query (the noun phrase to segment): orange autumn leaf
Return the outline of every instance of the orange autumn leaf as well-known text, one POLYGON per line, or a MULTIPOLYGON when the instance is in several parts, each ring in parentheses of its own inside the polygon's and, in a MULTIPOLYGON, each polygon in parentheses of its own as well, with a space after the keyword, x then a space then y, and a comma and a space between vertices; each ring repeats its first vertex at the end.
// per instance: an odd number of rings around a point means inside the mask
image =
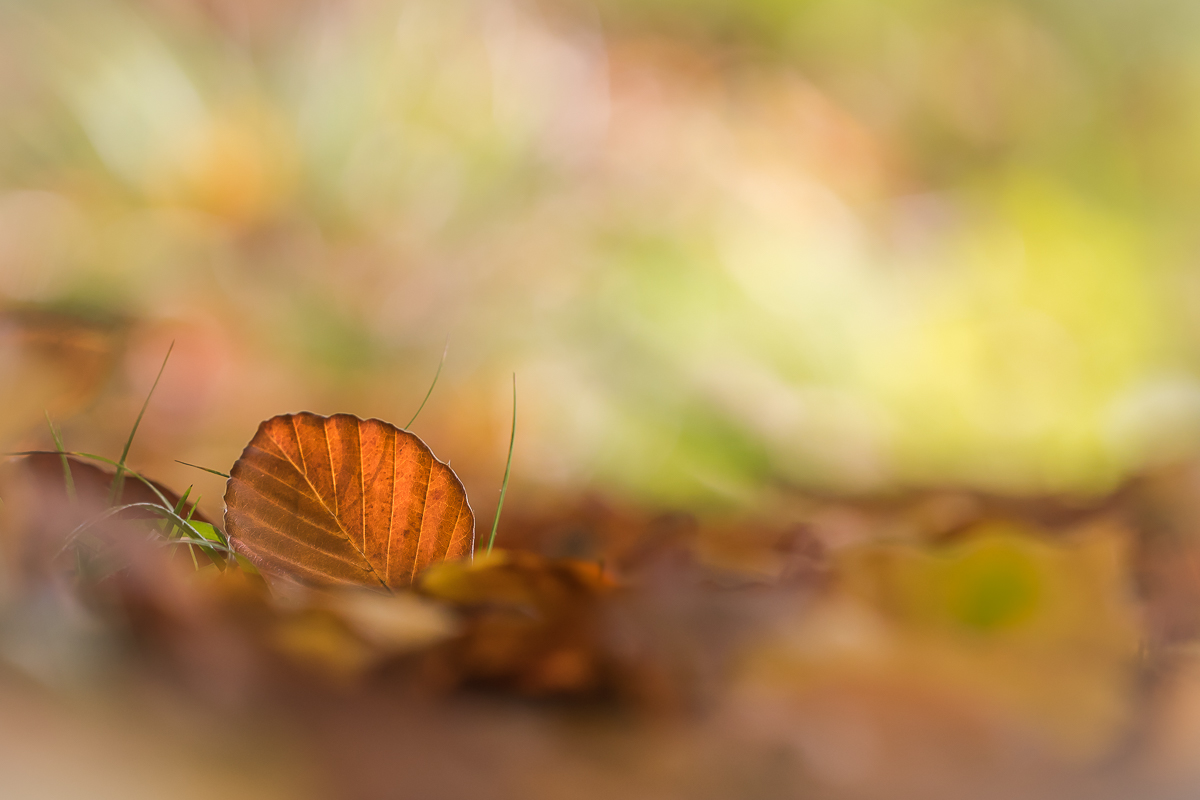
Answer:
POLYGON ((431 564, 468 555, 474 546, 474 518, 461 481, 416 435, 376 419, 362 420, 348 413, 322 417, 308 412, 277 416, 263 422, 232 469, 225 496, 227 532, 235 547, 264 571, 308 583, 360 585, 393 589, 409 586, 420 571, 431 564))

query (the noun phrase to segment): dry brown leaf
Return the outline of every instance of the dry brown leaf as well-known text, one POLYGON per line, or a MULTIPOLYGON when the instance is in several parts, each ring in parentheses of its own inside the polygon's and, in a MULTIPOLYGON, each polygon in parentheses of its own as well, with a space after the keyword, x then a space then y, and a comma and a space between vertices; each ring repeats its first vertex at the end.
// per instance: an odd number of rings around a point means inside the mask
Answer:
MULTIPOLYGON (((39 498, 44 508, 59 507, 71 499, 66 486, 63 459, 67 462, 70 471, 76 506, 73 516, 81 521, 108 508, 110 504, 108 498, 116 472, 72 456, 59 455, 46 452, 27 456, 14 463, 10 470, 26 474, 46 496, 39 498)), ((111 505, 141 504, 162 505, 163 500, 174 508, 179 504, 180 495, 157 481, 150 479, 145 482, 127 474, 119 495, 111 505)), ((183 506, 181 515, 198 522, 212 523, 193 503, 183 506)), ((159 518, 154 513, 131 510, 128 517, 159 518)))
MULTIPOLYGON (((110 508, 109 495, 115 475, 112 471, 65 455, 38 453, 0 466, 0 495, 5 501, 0 507, 0 561, 6 555, 19 561, 30 574, 49 568, 59 555, 70 534, 86 525, 86 535, 112 544, 144 538, 145 528, 130 529, 129 520, 159 520, 163 517, 146 508, 129 508, 112 517, 104 516, 110 508), (64 458, 70 470, 73 494, 68 492, 64 474, 64 458)), ((146 483, 127 475, 115 506, 134 504, 161 505, 164 501, 173 508, 180 506, 180 496, 156 481, 146 483)), ((192 503, 183 503, 180 513, 196 522, 210 522, 192 503)), ((186 548, 177 548, 174 554, 191 562, 186 548)))
POLYGON ((435 562, 467 556, 474 546, 474 518, 463 486, 449 466, 437 460, 418 436, 376 419, 364 420, 346 413, 323 417, 308 412, 278 416, 264 421, 233 467, 225 495, 227 532, 235 547, 268 573, 316 584, 351 584, 395 589, 409 585, 421 570, 435 562))

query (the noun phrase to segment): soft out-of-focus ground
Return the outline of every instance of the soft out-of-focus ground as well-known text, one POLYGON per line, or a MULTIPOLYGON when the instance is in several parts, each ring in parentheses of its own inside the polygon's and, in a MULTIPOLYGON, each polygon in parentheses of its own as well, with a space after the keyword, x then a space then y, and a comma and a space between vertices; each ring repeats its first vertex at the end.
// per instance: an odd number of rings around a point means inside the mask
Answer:
MULTIPOLYGON (((625 559, 633 632, 604 640, 618 663, 637 663, 647 640, 687 663, 709 649, 731 654, 708 674, 630 678, 640 725, 518 704, 399 712, 377 740, 414 747, 396 771, 436 763, 446 797, 490 787, 555 796, 607 791, 647 797, 946 796, 1186 796, 1200 778, 1200 675, 1193 652, 1200 590, 1194 456, 1200 433, 1197 196, 1200 191, 1200 6, 1179 0, 1133 3, 810 0, 803 2, 359 2, 0 2, 0 447, 46 447, 45 411, 62 426, 68 448, 117 457, 169 344, 176 345, 130 455, 130 464, 180 489, 194 482, 208 516, 220 520, 223 480, 174 462, 175 458, 227 471, 261 419, 286 411, 349 412, 404 424, 420 404, 448 338, 450 356, 415 429, 461 474, 480 519, 489 523, 507 447, 511 372, 519 377, 519 427, 502 543, 555 556, 625 559), (660 686, 691 682, 698 700, 684 702, 660 686)), ((18 796, 77 796, 77 780, 132 797, 120 776, 143 775, 146 797, 185 773, 198 795, 294 796, 307 739, 288 730, 363 718, 375 695, 317 693, 321 710, 238 712, 235 688, 120 686, 125 628, 13 562, 0 583, 0 775, 17 774, 18 796)), ((222 651, 206 644, 180 664, 222 651)))
POLYGON ((316 592, 205 567, 150 544, 136 521, 108 522, 94 530, 109 544, 79 567, 55 555, 85 507, 67 504, 53 454, 33 473, 16 461, 2 475, 0 606, 0 762, 11 797, 603 798, 1075 798, 1189 798, 1200 784, 1199 546, 1194 535, 1200 470, 1172 469, 1141 477, 1114 496, 1089 504, 942 490, 871 502, 810 498, 793 509, 798 525, 756 516, 717 525, 682 514, 652 515, 595 499, 512 520, 508 550, 432 567, 413 590, 390 596, 357 590, 316 592))

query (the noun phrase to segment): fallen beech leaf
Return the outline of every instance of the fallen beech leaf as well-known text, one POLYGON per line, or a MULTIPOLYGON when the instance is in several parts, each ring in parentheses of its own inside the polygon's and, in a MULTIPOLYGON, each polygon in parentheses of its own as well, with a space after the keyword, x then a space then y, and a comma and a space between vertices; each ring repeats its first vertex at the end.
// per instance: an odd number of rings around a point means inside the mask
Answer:
POLYGON ((422 569, 436 562, 468 556, 474 545, 474 518, 459 478, 415 435, 377 419, 363 420, 348 413, 322 417, 308 412, 278 416, 263 422, 232 469, 225 496, 227 532, 235 547, 266 572, 316 584, 352 584, 393 589, 408 586, 422 569))

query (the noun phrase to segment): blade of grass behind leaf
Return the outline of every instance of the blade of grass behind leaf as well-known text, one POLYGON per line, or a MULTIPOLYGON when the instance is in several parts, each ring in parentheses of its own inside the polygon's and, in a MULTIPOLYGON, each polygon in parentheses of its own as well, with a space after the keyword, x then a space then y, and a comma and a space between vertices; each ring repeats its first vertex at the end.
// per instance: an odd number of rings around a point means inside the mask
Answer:
MULTIPOLYGON (((199 570, 199 564, 195 552, 195 548, 189 546, 188 551, 194 565, 194 569, 199 570)), ((175 513, 179 514, 190 492, 192 487, 189 486, 187 491, 181 498, 175 513)), ((192 515, 195 511, 196 505, 194 504, 191 510, 188 514, 186 521, 190 523, 192 515)), ((173 523, 171 532, 172 536, 177 528, 173 523)))
POLYGON ((447 337, 442 356, 430 387, 422 402, 412 417, 403 429, 408 430, 412 425, 423 409, 432 393, 439 377, 445 362, 448 349, 448 337, 447 337))
POLYGON ((126 442, 115 474, 108 502, 110 506, 117 502, 122 493, 124 481, 125 463, 132 443, 152 396, 161 378, 174 346, 173 340, 165 356, 159 371, 151 388, 141 408, 126 442))
MULTIPOLYGON (((185 521, 193 524, 193 529, 199 531, 199 529, 192 521, 192 517, 197 507, 201 497, 198 495, 187 516, 185 521)), ((201 569, 196 556, 194 547, 189 547, 189 552, 196 570, 201 569)), ((188 491, 181 499, 180 506, 182 507, 192 487, 189 486, 188 491)), ((180 510, 178 507, 175 512, 178 514, 180 510)), ((172 534, 174 531, 174 525, 172 525, 172 534)), ((213 559, 215 564, 216 559, 213 559)), ((204 538, 209 538, 205 536, 204 538)))
POLYGON ((182 461, 178 460, 174 460, 178 463, 210 473, 228 479, 231 475, 216 470, 182 461))
POLYGON ((510 437, 510 443, 507 460, 494 521, 486 553, 491 554, 505 497, 510 474, 511 465, 515 439, 516 413, 516 382, 514 373, 513 378, 513 404, 512 427, 510 437))
POLYGON ((48 411, 43 410, 57 451, 59 452, 64 474, 64 479, 68 500, 70 504, 74 505, 76 501, 76 496, 74 483, 68 458, 64 452, 64 445, 60 434, 49 417, 48 411))
MULTIPOLYGON (((189 496, 193 486, 189 486, 179 499, 173 510, 177 515, 181 514, 189 496)), ((166 531, 166 521, 163 521, 158 528, 166 533, 167 538, 173 538, 178 527, 171 523, 169 532, 166 531)), ((191 513, 189 513, 188 519, 190 522, 191 513)))

